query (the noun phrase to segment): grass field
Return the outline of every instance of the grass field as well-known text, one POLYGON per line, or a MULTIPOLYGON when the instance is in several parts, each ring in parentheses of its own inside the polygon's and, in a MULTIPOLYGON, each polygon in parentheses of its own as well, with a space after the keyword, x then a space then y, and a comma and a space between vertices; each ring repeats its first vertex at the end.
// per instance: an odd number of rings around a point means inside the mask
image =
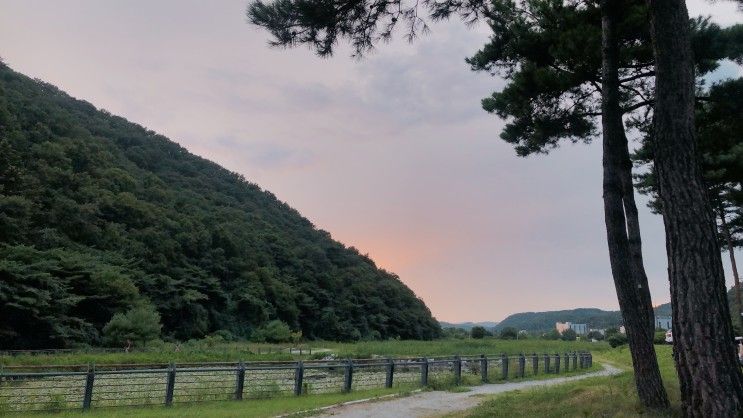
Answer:
POLYGON ((98 364, 169 363, 228 362, 270 360, 290 360, 314 358, 321 358, 331 354, 338 358, 372 358, 376 356, 389 357, 442 356, 461 355, 539 353, 549 352, 582 351, 602 352, 610 348, 606 343, 572 342, 533 339, 519 340, 502 340, 490 338, 480 340, 468 339, 462 340, 454 339, 430 341, 377 341, 350 343, 342 343, 318 341, 302 344, 303 349, 312 349, 311 356, 305 350, 303 355, 291 354, 286 350, 277 353, 280 347, 248 343, 235 343, 200 341, 183 344, 177 352, 174 344, 159 344, 144 351, 112 353, 88 353, 84 352, 55 354, 0 356, 0 365, 5 366, 34 365, 83 365, 91 363, 98 364), (267 354, 269 347, 273 352, 267 354))
MULTIPOLYGON (((285 397, 269 399, 259 399, 240 402, 231 401, 211 402, 183 405, 177 405, 169 408, 163 407, 115 408, 92 409, 88 412, 70 411, 54 413, 54 417, 151 417, 244 417, 248 416, 253 418, 274 417, 281 415, 296 413, 354 400, 372 398, 393 394, 405 396, 411 391, 393 388, 361 391, 344 394, 324 394, 296 397, 285 397)), ((37 418, 43 415, 39 413, 21 413, 6 415, 15 418, 28 417, 37 418)))
MULTIPOLYGON (((312 395, 296 397, 286 395, 269 399, 247 399, 241 402, 224 401, 199 404, 176 404, 171 409, 158 406, 146 408, 103 408, 94 401, 93 416, 101 414, 108 416, 200 416, 270 416, 309 409, 354 399, 371 397, 393 393, 405 393, 416 387, 421 372, 414 370, 412 380, 406 378, 404 367, 396 371, 395 382, 411 380, 412 385, 404 385, 390 389, 370 389, 365 383, 367 374, 375 385, 383 383, 383 372, 380 377, 361 370, 354 374, 354 391, 349 394, 324 394, 310 389, 312 395)), ((425 356, 432 360, 458 354, 537 353, 551 353, 591 349, 594 354, 608 351, 608 345, 574 342, 531 340, 509 341, 486 339, 482 340, 449 340, 429 342, 399 341, 348 344, 328 343, 317 343, 312 347, 325 349, 322 355, 334 354, 339 357, 369 358, 374 356, 391 357, 412 357, 425 356)), ((72 364, 95 360, 100 364, 142 362, 152 362, 163 358, 161 353, 149 352, 134 353, 69 354, 7 357, 2 360, 11 360, 13 365, 25 364, 24 360, 31 360, 33 364, 72 364)), ((453 390, 453 376, 450 362, 436 360, 429 368, 429 389, 453 390)), ((462 365, 462 385, 480 384, 479 359, 473 362, 468 360, 462 365)), ((224 361, 236 361, 229 355, 248 350, 236 345, 226 345, 206 353, 208 358, 224 361)), ((185 362, 194 362, 204 358, 204 348, 192 351, 183 350, 177 354, 185 362)), ((494 357, 490 366, 492 380, 500 379, 500 358, 494 357)), ((537 376, 532 375, 531 364, 528 360, 525 379, 547 378, 555 375, 544 375, 541 369, 537 376)), ((209 376, 209 382, 216 380, 227 387, 234 384, 234 375, 225 379, 209 376)), ((516 359, 512 357, 509 368, 509 380, 516 380, 516 359)), ((275 358, 276 354, 257 356, 256 359, 275 358)), ((589 370, 579 370, 566 373, 562 370, 561 375, 581 373, 589 370)), ((159 390, 154 403, 162 403, 159 390)), ((80 412, 66 412, 61 415, 78 415, 80 412)), ((121 396, 126 395, 126 389, 117 390, 121 396)), ((224 399, 229 399, 228 389, 224 394, 224 399)), ((83 387, 77 381, 74 388, 83 387)), ((199 388, 189 388, 197 394, 199 388)), ((215 389, 205 388, 205 392, 211 392, 215 389)), ((75 400, 70 407, 77 408, 75 400)), ((246 377, 246 382, 255 380, 246 377)), ((16 408, 6 409, 5 413, 16 408)))
POLYGON ((595 355, 595 361, 610 363, 629 371, 618 376, 592 378, 553 387, 510 392, 487 399, 476 408, 449 416, 449 418, 512 417, 613 417, 617 418, 632 417, 669 417, 680 416, 679 406, 680 398, 679 385, 674 368, 671 347, 666 345, 656 347, 663 378, 672 406, 671 410, 660 413, 643 409, 639 403, 631 370, 630 354, 627 347, 605 350, 595 355))

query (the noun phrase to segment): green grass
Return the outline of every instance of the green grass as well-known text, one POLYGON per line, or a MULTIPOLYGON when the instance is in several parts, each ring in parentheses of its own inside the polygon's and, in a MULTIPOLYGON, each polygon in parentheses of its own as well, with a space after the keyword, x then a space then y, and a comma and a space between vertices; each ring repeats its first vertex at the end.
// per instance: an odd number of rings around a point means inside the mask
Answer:
POLYGON ((505 353, 510 354, 527 353, 560 352, 582 350, 589 350, 595 353, 606 351, 610 347, 604 343, 550 341, 534 339, 505 341, 491 338, 481 340, 467 339, 463 340, 453 339, 430 341, 396 341, 398 340, 344 343, 317 341, 302 344, 303 348, 314 350, 313 354, 301 356, 287 353, 266 353, 270 347, 275 352, 279 347, 249 343, 208 343, 197 341, 183 344, 177 353, 174 344, 164 343, 152 346, 144 351, 112 353, 81 352, 47 355, 34 355, 0 356, 0 365, 8 366, 27 365, 82 365, 92 363, 99 365, 112 364, 155 363, 167 363, 172 361, 176 363, 254 361, 263 360, 291 360, 321 358, 329 354, 318 350, 330 350, 337 358, 403 357, 414 356, 443 357, 457 354, 464 355, 494 354, 505 353))
MULTIPOLYGON (((533 340, 505 341, 493 339, 478 340, 442 340, 430 342, 406 341, 366 342, 351 344, 314 342, 310 344, 315 350, 322 348, 330 350, 339 357, 369 358, 374 356, 391 357, 425 356, 431 358, 448 357, 456 353, 461 355, 532 352, 559 352, 591 349, 595 353, 608 351, 608 345, 592 343, 533 340)), ((142 408, 123 407, 119 408, 94 408, 86 415, 97 416, 193 416, 201 415, 212 416, 268 416, 305 410, 355 399, 411 391, 412 385, 388 389, 380 389, 355 391, 349 394, 314 394, 300 397, 282 396, 263 399, 251 399, 240 402, 226 401, 189 405, 177 405, 171 408, 156 407, 142 408)), ((31 364, 77 364, 92 362, 99 364, 165 362, 173 359, 172 354, 177 354, 181 362, 214 361, 234 361, 238 359, 252 359, 243 355, 255 350, 255 346, 242 343, 230 343, 208 347, 194 345, 182 348, 179 353, 157 352, 153 351, 128 353, 72 353, 68 354, 8 357, 1 359, 14 365, 31 364)), ((476 361, 473 368, 463 367, 461 386, 454 385, 454 377, 445 371, 439 382, 435 376, 429 376, 430 389, 461 391, 481 383, 476 361)), ((551 378, 553 374, 546 375, 541 372, 536 376, 530 376, 531 364, 528 360, 525 380, 551 378)), ((275 359, 278 355, 288 359, 296 358, 288 354, 252 355, 254 359, 275 359)), ((500 368, 494 367, 491 371, 491 382, 500 381, 500 368)), ((524 380, 514 377, 515 367, 512 362, 508 381, 524 380)), ((566 373, 561 371, 560 376, 589 372, 585 369, 566 373)), ((59 415, 63 416, 78 416, 80 411, 69 411, 59 415)), ((246 394, 250 396, 250 389, 246 387, 246 394)))
MULTIPOLYGON (((53 417, 83 417, 87 418, 102 417, 226 417, 243 417, 247 416, 255 418, 268 417, 300 412, 354 400, 377 397, 393 394, 405 395, 410 393, 410 389, 398 388, 378 389, 354 392, 346 394, 323 394, 307 396, 234 401, 209 402, 194 404, 177 404, 168 408, 162 406, 150 407, 110 408, 92 409, 88 412, 70 411, 55 413, 53 417)), ((37 418, 43 415, 37 413, 27 413, 6 415, 10 417, 30 417, 37 418)))
POLYGON ((607 350, 594 355, 594 362, 606 362, 628 371, 616 376, 591 378, 546 388, 536 388, 509 392, 491 397, 473 409, 450 415, 450 417, 466 417, 470 418, 487 417, 580 417, 670 417, 679 416, 679 387, 673 364, 670 346, 656 346, 660 368, 672 406, 670 411, 659 412, 646 410, 640 406, 631 369, 631 362, 629 352, 626 346, 607 350))

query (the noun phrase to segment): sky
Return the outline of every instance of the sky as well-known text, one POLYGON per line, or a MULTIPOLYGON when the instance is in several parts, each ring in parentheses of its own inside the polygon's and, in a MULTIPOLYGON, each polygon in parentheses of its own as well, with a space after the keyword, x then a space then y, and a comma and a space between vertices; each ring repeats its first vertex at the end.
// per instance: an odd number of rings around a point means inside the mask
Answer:
MULTIPOLYGON (((70 94, 168 136, 194 153, 214 161, 274 193, 336 239, 372 257, 379 266, 395 273, 423 299, 438 319, 448 321, 500 320, 511 313, 589 307, 619 309, 608 262, 601 193, 601 143, 565 145, 546 156, 521 158, 498 136, 505 122, 481 110, 480 99, 505 86, 504 80, 470 71, 464 60, 485 44, 489 33, 483 25, 468 28, 457 20, 432 25, 432 32, 412 44, 399 40, 382 46, 362 60, 350 58, 350 49, 340 48, 332 58, 319 58, 303 47, 289 50, 267 47, 268 34, 246 22, 247 0, 198 1, 194 0, 0 0, 0 57, 15 70, 56 85, 70 94)), ((646 266, 655 305, 669 301, 662 219, 651 213, 639 199, 646 266)), ((706 14, 724 26, 743 21, 743 15, 732 2, 689 1, 690 15, 706 14)), ((724 78, 742 73, 733 63, 727 63, 713 77, 724 78)))

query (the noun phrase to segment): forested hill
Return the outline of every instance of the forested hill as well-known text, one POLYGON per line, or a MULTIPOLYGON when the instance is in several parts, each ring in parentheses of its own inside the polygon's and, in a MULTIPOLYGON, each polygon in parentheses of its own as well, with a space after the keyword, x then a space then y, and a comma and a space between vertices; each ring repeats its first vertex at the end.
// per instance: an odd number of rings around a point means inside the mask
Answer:
POLYGON ((423 302, 393 274, 377 268, 372 260, 337 242, 275 196, 214 163, 198 157, 163 136, 69 96, 49 84, 30 79, 0 63, 0 347, 60 347, 79 343, 100 344, 102 327, 116 314, 136 306, 153 305, 162 317, 163 336, 184 340, 223 330, 240 337, 249 337, 252 331, 271 320, 280 319, 309 339, 349 340, 379 338, 431 339, 440 335, 440 328, 423 302))
POLYGON ((555 311, 539 312, 527 312, 514 314, 510 315, 502 321, 498 323, 496 329, 502 329, 507 327, 511 327, 518 330, 537 331, 543 331, 554 329, 556 322, 563 322, 584 323, 588 324, 593 328, 604 328, 618 326, 622 323, 621 315, 619 311, 606 311, 595 308, 578 308, 578 309, 555 311))
MULTIPOLYGON (((592 328, 599 328, 616 327, 622 324, 622 319, 620 311, 608 311, 595 308, 579 308, 569 310, 538 312, 527 312, 512 314, 497 324, 496 329, 501 330, 507 327, 511 327, 518 330, 537 331, 546 331, 555 328, 555 322, 564 322, 583 323, 587 324, 592 328)), ((671 316, 671 308, 670 303, 665 303, 654 307, 655 314, 659 316, 671 316)), ((728 289, 728 301, 732 311, 734 311, 734 288, 728 289)))

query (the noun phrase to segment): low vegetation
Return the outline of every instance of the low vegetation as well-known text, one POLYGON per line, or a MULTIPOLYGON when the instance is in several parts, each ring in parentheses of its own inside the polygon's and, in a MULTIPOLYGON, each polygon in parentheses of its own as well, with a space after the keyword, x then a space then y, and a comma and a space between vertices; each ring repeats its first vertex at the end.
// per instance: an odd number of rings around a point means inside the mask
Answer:
POLYGON ((297 346, 238 342, 228 342, 218 337, 212 337, 200 340, 194 340, 184 343, 152 343, 142 349, 131 352, 79 352, 52 354, 42 354, 6 355, 0 356, 0 365, 83 365, 91 363, 97 364, 166 363, 173 361, 177 363, 234 361, 317 359, 332 356, 340 358, 407 357, 427 356, 431 358, 455 355, 506 354, 582 351, 601 352, 610 348, 606 343, 593 343, 585 341, 557 341, 539 339, 505 340, 488 337, 481 339, 447 339, 431 341, 398 340, 345 343, 321 341, 306 342, 297 346), (303 354, 299 355, 300 346, 303 354))
POLYGON ((671 346, 667 345, 657 345, 658 359, 663 378, 672 406, 672 410, 660 413, 642 408, 639 401, 631 368, 631 358, 627 346, 601 351, 595 355, 595 361, 607 362, 628 371, 617 376, 592 378, 550 387, 514 391, 490 397, 474 409, 450 415, 449 418, 522 417, 612 417, 617 418, 628 417, 667 417, 680 416, 680 396, 678 380, 674 369, 671 346))

